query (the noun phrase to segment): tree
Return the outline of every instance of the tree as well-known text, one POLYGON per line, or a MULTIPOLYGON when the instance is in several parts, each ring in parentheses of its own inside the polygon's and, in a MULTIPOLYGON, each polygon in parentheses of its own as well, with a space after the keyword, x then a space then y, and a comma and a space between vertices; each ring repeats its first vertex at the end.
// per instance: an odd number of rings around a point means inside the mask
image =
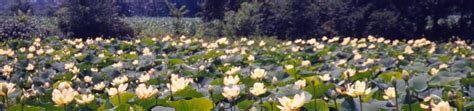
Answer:
POLYGON ((65 0, 62 5, 62 9, 58 12, 58 16, 59 22, 58 26, 67 36, 84 38, 104 36, 105 37, 129 37, 134 35, 133 30, 118 17, 116 6, 114 0, 65 0))

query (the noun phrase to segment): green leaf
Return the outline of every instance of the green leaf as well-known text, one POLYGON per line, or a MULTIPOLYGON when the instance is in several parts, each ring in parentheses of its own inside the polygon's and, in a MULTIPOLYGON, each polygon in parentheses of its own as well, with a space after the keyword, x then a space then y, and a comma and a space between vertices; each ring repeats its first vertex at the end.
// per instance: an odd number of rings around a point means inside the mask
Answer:
POLYGON ((308 85, 303 89, 306 91, 310 93, 312 93, 310 94, 317 97, 315 98, 319 98, 324 96, 324 95, 327 91, 328 90, 336 87, 335 86, 334 84, 319 84, 312 86, 314 85, 310 84, 308 85))
POLYGON ((115 108, 114 107, 114 111, 130 111, 131 106, 128 104, 121 104, 115 108))
POLYGON ((363 72, 357 73, 353 76, 352 77, 351 79, 354 81, 360 80, 363 79, 367 79, 365 78, 369 79, 370 79, 370 78, 372 75, 372 71, 367 71, 363 72))
POLYGON ((411 110, 414 111, 423 111, 425 110, 420 107, 420 103, 416 102, 418 103, 409 104, 405 104, 402 106, 402 110, 405 111, 409 111, 410 107, 408 106, 411 106, 411 110))
POLYGON ((127 92, 125 93, 121 93, 118 95, 114 96, 110 98, 111 102, 116 106, 120 105, 121 104, 125 104, 129 102, 127 101, 135 97, 136 96, 132 93, 127 92))
POLYGON ((381 78, 386 82, 389 82, 393 79, 391 78, 400 79, 401 81, 402 77, 402 73, 397 71, 392 71, 384 73, 383 73, 378 76, 381 78))
POLYGON ((204 97, 200 98, 196 98, 189 100, 181 100, 170 102, 170 106, 174 107, 176 111, 210 111, 213 107, 213 102, 210 100, 204 97))
POLYGON ((16 104, 15 106, 9 107, 7 111, 44 111, 45 109, 41 107, 28 105, 23 105, 23 106, 20 104, 16 104))
POLYGON ((411 78, 408 82, 411 88, 412 88, 416 91, 419 92, 421 92, 428 88, 428 84, 426 78, 420 76, 416 76, 416 77, 411 78))
POLYGON ((242 101, 238 103, 237 102, 237 106, 241 109, 245 110, 250 109, 250 108, 255 101, 253 100, 244 100, 246 101, 242 101))
POLYGON ((204 97, 203 94, 194 89, 190 86, 186 87, 185 89, 178 91, 174 93, 173 92, 174 99, 191 98, 189 97, 195 98, 204 97))
POLYGON ((267 109, 264 111, 282 111, 276 106, 280 103, 276 102, 267 102, 260 105, 261 106, 265 109, 267 109))
POLYGON ((321 100, 312 100, 308 103, 304 104, 304 106, 303 107, 309 110, 313 110, 317 109, 317 111, 329 111, 329 106, 325 101, 321 100))
POLYGON ((173 59, 170 59, 169 62, 171 64, 183 64, 186 62, 182 59, 178 59, 177 58, 173 59))

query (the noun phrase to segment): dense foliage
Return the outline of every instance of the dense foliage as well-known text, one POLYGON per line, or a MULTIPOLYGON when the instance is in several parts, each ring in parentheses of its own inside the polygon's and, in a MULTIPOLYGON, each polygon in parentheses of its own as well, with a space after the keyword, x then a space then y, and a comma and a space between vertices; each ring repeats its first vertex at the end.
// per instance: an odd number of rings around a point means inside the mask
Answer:
POLYGON ((61 39, 53 37, 45 39, 23 40, 16 39, 0 43, 0 80, 1 107, 10 110, 107 110, 112 109, 118 111, 139 110, 168 110, 187 111, 191 110, 206 111, 213 109, 218 110, 284 110, 288 111, 307 110, 358 110, 395 109, 419 111, 424 109, 436 111, 463 110, 472 110, 474 93, 472 89, 473 83, 474 54, 472 49, 473 45, 461 40, 452 42, 438 43, 424 39, 410 40, 390 40, 370 36, 366 38, 328 38, 288 41, 279 41, 259 40, 243 38, 234 40, 223 38, 212 40, 190 37, 145 37, 132 40, 124 40, 99 38, 83 40, 79 39, 61 39))
POLYGON ((102 37, 100 36, 109 37, 113 36, 115 37, 124 38, 127 36, 132 36, 135 34, 133 30, 118 17, 117 13, 117 9, 114 0, 102 0, 98 1, 94 0, 66 0, 63 4, 62 9, 58 13, 58 27, 69 37, 79 37, 83 38, 94 37, 102 37))
MULTIPOLYGON (((368 35, 374 35, 383 36, 389 38, 401 38, 424 37, 435 40, 445 40, 452 36, 458 36, 462 38, 469 39, 474 36, 470 31, 474 30, 471 22, 474 21, 474 5, 473 1, 467 0, 456 0, 458 1, 444 0, 414 1, 408 0, 333 0, 243 0, 244 3, 250 3, 256 1, 264 4, 260 7, 239 7, 241 11, 250 10, 258 10, 259 14, 254 14, 264 16, 261 18, 255 18, 251 21, 264 21, 258 24, 262 31, 261 35, 276 36, 284 39, 288 39, 317 37, 325 35, 332 36, 341 36, 364 37, 368 35)), ((225 16, 221 15, 227 11, 237 11, 235 10, 225 10, 227 6, 217 2, 224 2, 226 1, 207 0, 212 2, 204 2, 202 19, 206 21, 216 19, 223 20, 225 16)))
POLYGON ((40 36, 41 32, 41 31, 31 19, 29 15, 30 15, 30 11, 24 12, 20 11, 19 9, 17 15, 13 18, 12 19, 2 18, 5 20, 0 21, 0 41, 11 39, 19 38, 22 39, 30 39, 36 36, 40 36))

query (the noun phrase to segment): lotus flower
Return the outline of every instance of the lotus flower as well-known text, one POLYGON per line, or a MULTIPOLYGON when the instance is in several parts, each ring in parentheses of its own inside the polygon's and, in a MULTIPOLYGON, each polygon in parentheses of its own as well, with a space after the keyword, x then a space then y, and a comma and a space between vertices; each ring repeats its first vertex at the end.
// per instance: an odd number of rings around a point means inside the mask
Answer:
POLYGON ((234 85, 232 86, 227 86, 223 88, 223 92, 222 95, 229 100, 232 100, 237 97, 240 93, 240 88, 238 86, 234 85))
POLYGON ((75 96, 78 93, 73 90, 75 89, 69 88, 67 89, 61 89, 63 90, 58 89, 54 89, 52 93, 52 98, 53 102, 57 105, 55 106, 63 106, 67 105, 73 101, 75 96))
POLYGON ((93 101, 94 101, 95 97, 94 95, 90 94, 83 94, 79 96, 79 98, 76 97, 75 99, 77 103, 83 105, 83 104, 87 104, 93 101))
POLYGON ((143 100, 153 96, 158 92, 158 90, 154 88, 151 86, 150 86, 147 88, 145 84, 139 84, 135 91, 136 94, 138 98, 143 100))
POLYGON ((256 80, 257 79, 261 79, 265 77, 266 75, 266 71, 263 69, 258 68, 256 69, 252 72, 250 78, 251 76, 251 78, 256 80))
POLYGON ((396 97, 396 96, 395 88, 394 87, 390 87, 384 90, 384 94, 383 98, 388 100, 396 97))
POLYGON ((366 83, 361 81, 356 81, 355 84, 354 84, 349 87, 348 86, 347 93, 349 95, 355 97, 368 95, 370 93, 371 89, 366 87, 366 83))
POLYGON ((229 85, 234 85, 238 84, 238 83, 240 79, 238 75, 234 76, 230 76, 224 77, 224 82, 223 80, 224 84, 224 85, 228 86, 229 85))
POLYGON ((306 80, 299 80, 294 83, 297 89, 298 88, 299 89, 303 89, 306 85, 306 80))
POLYGON ((254 96, 258 96, 265 93, 267 90, 268 89, 266 89, 264 84, 260 82, 257 82, 256 84, 255 82, 252 88, 250 88, 251 95, 252 93, 254 96))
POLYGON ((304 105, 305 101, 305 97, 304 93, 300 93, 302 94, 297 94, 292 98, 294 99, 291 99, 285 96, 286 97, 278 98, 279 102, 282 105, 278 105, 277 107, 282 110, 285 111, 298 111, 298 109, 304 105))
POLYGON ((184 89, 185 88, 190 84, 188 83, 192 83, 193 81, 193 80, 189 78, 179 77, 178 76, 173 74, 170 80, 171 80, 171 84, 167 84, 167 87, 170 88, 173 93, 184 89))
POLYGON ((1 82, 0 85, 0 96, 4 96, 12 94, 16 89, 15 86, 15 84, 11 83, 1 82))

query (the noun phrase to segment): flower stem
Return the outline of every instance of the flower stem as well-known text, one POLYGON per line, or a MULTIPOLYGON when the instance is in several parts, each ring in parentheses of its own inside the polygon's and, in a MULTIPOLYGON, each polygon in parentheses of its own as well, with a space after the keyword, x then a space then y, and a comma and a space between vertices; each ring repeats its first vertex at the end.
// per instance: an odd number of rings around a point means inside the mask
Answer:
POLYGON ((212 103, 212 107, 216 107, 215 106, 213 95, 213 92, 211 91, 209 91, 211 100, 213 104, 212 103))
POLYGON ((316 93, 315 82, 313 79, 311 84, 312 84, 313 91, 313 95, 315 100, 315 106, 314 106, 316 111, 317 107, 317 102, 316 93))
POLYGON ((335 96, 333 99, 335 106, 336 111, 338 111, 337 100, 337 98, 335 96))
POLYGON ((395 94, 395 102, 396 110, 399 111, 398 100, 398 95, 397 88, 396 84, 394 84, 395 94))
POLYGON ((360 107, 360 111, 363 111, 362 101, 362 97, 361 96, 357 96, 359 97, 359 101, 360 105, 359 103, 360 107))
POLYGON ((117 93, 118 99, 119 104, 121 104, 121 102, 120 93, 117 93))

